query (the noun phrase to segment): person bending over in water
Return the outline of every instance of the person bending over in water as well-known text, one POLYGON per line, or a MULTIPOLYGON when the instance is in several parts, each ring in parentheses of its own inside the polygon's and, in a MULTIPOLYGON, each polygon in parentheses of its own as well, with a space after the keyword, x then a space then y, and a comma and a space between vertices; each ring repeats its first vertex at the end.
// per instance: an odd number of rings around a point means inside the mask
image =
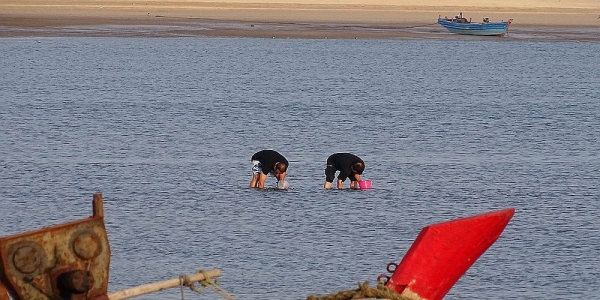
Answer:
POLYGON ((267 178, 267 175, 270 174, 277 179, 278 183, 281 182, 285 183, 284 181, 289 163, 287 159, 279 153, 273 150, 263 150, 254 154, 251 158, 253 165, 252 169, 253 175, 252 179, 250 183, 250 187, 255 188, 264 188, 264 184, 267 178))
POLYGON ((350 178, 350 188, 355 189, 359 189, 359 181, 361 180, 360 176, 363 172, 365 168, 364 161, 357 156, 349 153, 335 153, 328 157, 325 172, 326 180, 324 184, 324 189, 330 189, 335 176, 336 171, 340 171, 337 180, 337 188, 342 189, 344 181, 348 178, 350 178))

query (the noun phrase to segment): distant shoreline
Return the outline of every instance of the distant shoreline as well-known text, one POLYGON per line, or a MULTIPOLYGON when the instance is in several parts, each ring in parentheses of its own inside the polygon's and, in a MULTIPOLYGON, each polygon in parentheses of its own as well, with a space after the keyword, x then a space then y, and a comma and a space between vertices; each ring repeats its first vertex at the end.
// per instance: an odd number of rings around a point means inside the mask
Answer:
POLYGON ((0 37, 40 36, 223 36, 297 38, 380 38, 445 37, 448 33, 436 24, 438 16, 454 16, 460 12, 478 22, 485 16, 493 21, 513 19, 510 30, 534 35, 548 32, 553 36, 566 34, 568 39, 574 34, 576 39, 600 41, 600 3, 596 4, 593 0, 564 0, 555 3, 556 7, 548 7, 543 0, 506 0, 506 7, 498 7, 497 2, 489 0, 468 0, 460 1, 448 0, 445 6, 434 6, 434 0, 364 0, 362 4, 355 4, 350 0, 345 2, 311 1, 302 4, 288 0, 269 3, 258 3, 252 2, 172 0, 157 1, 123 0, 54 0, 50 3, 42 0, 5 0, 0 5, 0 37), (156 28, 155 32, 149 32, 148 25, 156 28), (471 6, 457 6, 464 2, 471 6))

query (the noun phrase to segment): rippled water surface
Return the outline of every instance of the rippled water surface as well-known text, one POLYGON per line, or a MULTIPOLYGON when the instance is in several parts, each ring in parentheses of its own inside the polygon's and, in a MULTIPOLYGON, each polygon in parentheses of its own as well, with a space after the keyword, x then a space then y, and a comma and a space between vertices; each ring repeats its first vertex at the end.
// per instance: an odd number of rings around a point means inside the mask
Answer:
MULTIPOLYGON (((111 247, 110 292, 203 269, 222 269, 221 286, 237 299, 298 299, 355 288, 357 282, 374 282, 389 262, 399 262, 424 225, 513 206, 517 212, 499 239, 454 286, 445 299, 589 299, 598 297, 600 272, 600 156, 600 43, 503 41, 499 39, 460 41, 412 40, 299 40, 220 38, 19 38, 0 41, 0 237, 90 216, 92 194, 103 193, 106 225, 111 247), (363 177, 373 180, 373 189, 366 191, 323 191, 324 165, 328 154, 347 150, 361 156, 367 164, 363 177), (278 150, 290 160, 288 191, 249 189, 251 154, 266 147, 278 150)), ((178 288, 140 297, 144 299, 181 299, 178 288)), ((214 293, 199 298, 216 299, 214 293)), ((190 291, 185 298, 198 299, 190 291)))

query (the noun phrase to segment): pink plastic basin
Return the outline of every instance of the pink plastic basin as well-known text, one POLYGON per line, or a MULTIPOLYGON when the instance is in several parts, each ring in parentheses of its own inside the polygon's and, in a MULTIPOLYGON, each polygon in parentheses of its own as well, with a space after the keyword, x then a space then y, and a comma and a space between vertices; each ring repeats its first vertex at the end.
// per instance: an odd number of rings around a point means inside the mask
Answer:
POLYGON ((371 187, 371 180, 361 180, 360 182, 359 180, 359 185, 360 189, 370 189, 371 187))

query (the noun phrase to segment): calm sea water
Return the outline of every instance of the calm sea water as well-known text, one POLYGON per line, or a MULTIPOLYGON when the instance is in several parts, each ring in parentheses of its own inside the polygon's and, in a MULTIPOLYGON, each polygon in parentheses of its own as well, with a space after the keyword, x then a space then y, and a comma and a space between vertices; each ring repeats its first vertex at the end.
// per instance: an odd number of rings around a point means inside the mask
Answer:
MULTIPOLYGON (((91 216, 92 194, 102 192, 105 202, 106 225, 112 251, 109 291, 114 291, 205 269, 222 269, 221 286, 237 299, 300 299, 354 288, 359 281, 373 284, 389 262, 399 262, 424 225, 510 207, 517 211, 500 238, 455 285, 445 299, 591 299, 600 296, 600 187, 600 43, 508 41, 500 39, 448 40, 322 40, 215 38, 77 38, 17 38, 0 40, 0 237, 91 216), (366 161, 365 178, 373 180, 373 189, 366 191, 323 191, 324 165, 328 154, 348 150, 366 161), (290 160, 288 191, 249 189, 251 154, 265 148, 277 149, 290 160)), ((139 298, 144 299, 181 299, 178 288, 139 298)), ((220 296, 209 293, 198 297, 211 300, 220 296)), ((186 292, 186 299, 198 299, 192 292, 186 292)))

